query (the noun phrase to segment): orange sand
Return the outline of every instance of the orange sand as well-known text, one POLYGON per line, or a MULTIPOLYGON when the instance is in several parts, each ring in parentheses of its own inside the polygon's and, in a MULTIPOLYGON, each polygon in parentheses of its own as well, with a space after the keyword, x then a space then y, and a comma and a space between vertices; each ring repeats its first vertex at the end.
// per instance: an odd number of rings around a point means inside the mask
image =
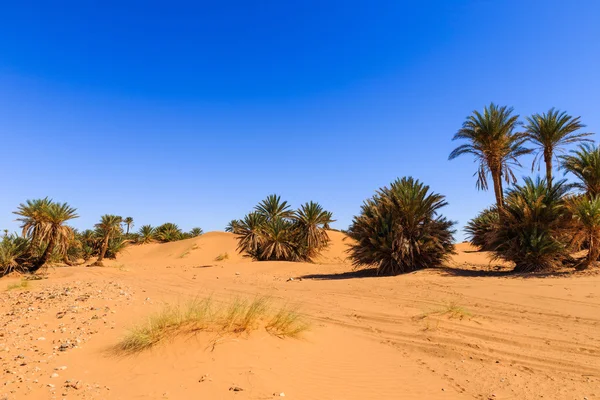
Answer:
MULTIPOLYGON (((316 263, 252 262, 237 254, 233 234, 212 231, 198 238, 173 243, 132 246, 104 268, 69 267, 50 269, 46 280, 32 282, 28 291, 2 291, 0 353, 4 371, 0 399, 270 399, 275 398, 332 400, 353 399, 600 399, 600 276, 589 274, 525 278, 505 275, 503 266, 464 244, 457 245, 459 253, 444 267, 395 277, 377 277, 353 271, 344 253, 348 240, 341 232, 331 232, 332 244, 316 263), (271 296, 275 302, 296 304, 312 323, 312 329, 299 339, 279 339, 259 330, 248 337, 222 337, 213 349, 214 333, 179 338, 136 356, 116 357, 107 351, 130 326, 167 302, 176 302, 196 296, 212 295, 219 299, 256 294, 271 296), (227 253, 228 259, 216 262, 215 257, 227 253), (235 385, 244 391, 229 391, 235 385)), ((1 283, 6 285, 17 280, 9 277, 1 283)))

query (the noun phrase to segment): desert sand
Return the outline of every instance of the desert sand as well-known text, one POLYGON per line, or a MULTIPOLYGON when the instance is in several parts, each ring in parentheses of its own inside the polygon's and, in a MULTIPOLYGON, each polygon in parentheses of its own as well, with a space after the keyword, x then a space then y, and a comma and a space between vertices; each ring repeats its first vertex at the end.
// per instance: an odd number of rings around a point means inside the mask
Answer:
POLYGON ((15 275, 1 280, 0 353, 3 375, 0 399, 270 399, 274 398, 334 400, 351 399, 600 399, 600 275, 591 273, 520 276, 506 274, 507 268, 465 244, 458 244, 457 253, 445 266, 394 277, 377 277, 369 272, 355 272, 345 256, 348 239, 340 232, 329 232, 333 242, 316 263, 254 262, 237 254, 234 235, 215 231, 196 238, 171 243, 131 246, 104 268, 58 267, 47 270, 47 279, 30 282, 29 288, 4 291, 4 287, 19 280, 15 275), (119 356, 110 351, 131 325, 141 321, 162 305, 210 295, 220 299, 242 296, 268 295, 275 302, 297 306, 311 323, 311 329, 298 338, 279 339, 260 329, 248 335, 220 337, 216 342, 211 332, 179 337, 137 355, 119 356), (229 257, 220 261, 214 260, 225 253, 229 257))

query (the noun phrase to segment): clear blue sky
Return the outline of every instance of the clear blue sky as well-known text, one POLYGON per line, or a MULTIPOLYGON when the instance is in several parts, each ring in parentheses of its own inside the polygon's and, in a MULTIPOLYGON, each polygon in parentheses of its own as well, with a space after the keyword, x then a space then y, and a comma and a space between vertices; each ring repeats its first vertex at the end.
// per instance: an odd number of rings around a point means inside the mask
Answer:
MULTIPOLYGON (((26 199, 49 196, 77 207, 81 217, 72 224, 79 228, 91 227, 104 212, 133 217, 137 226, 172 221, 187 229, 222 230, 228 221, 242 216, 268 194, 276 192, 296 206, 308 200, 318 201, 335 214, 337 228, 346 228, 364 200, 397 177, 411 175, 424 181, 450 201, 444 213, 461 225, 493 201, 493 193, 476 191, 473 159, 446 160, 457 143, 450 140, 468 114, 492 101, 513 106, 522 116, 556 107, 581 116, 589 131, 600 132, 600 2, 590 1, 272 1, 205 2, 27 1, 2 2, 0 10, 0 152, 2 188, 0 195, 0 228, 18 229, 11 212, 26 199)), ((518 176, 529 174, 529 159, 518 176)))

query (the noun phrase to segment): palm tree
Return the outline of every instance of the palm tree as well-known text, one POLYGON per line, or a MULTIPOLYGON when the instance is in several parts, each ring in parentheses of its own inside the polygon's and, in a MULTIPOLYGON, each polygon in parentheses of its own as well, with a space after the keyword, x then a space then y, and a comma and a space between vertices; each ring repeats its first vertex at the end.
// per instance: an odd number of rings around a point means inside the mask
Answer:
POLYGON ((196 227, 190 230, 189 234, 192 237, 197 237, 202 235, 203 234, 203 230, 201 228, 197 227, 196 227))
POLYGON ((162 242, 170 242, 180 240, 183 238, 183 233, 180 228, 176 224, 168 222, 163 224, 156 228, 156 232, 155 235, 158 240, 162 242))
POLYGON ((600 148, 593 144, 585 143, 580 145, 578 149, 571 151, 569 155, 561 157, 563 169, 574 174, 579 181, 573 185, 578 188, 585 191, 590 196, 595 196, 600 194, 600 148))
POLYGON ((515 264, 514 272, 531 272, 550 269, 561 264, 569 258, 569 253, 567 231, 568 223, 565 200, 569 187, 564 180, 558 181, 548 186, 544 179, 536 179, 526 178, 523 185, 516 185, 507 191, 505 206, 502 210, 502 223, 498 224, 489 242, 490 246, 494 249, 495 257, 515 264))
POLYGON ((575 118, 564 112, 552 108, 546 113, 541 114, 536 114, 526 118, 527 122, 525 126, 525 137, 537 147, 537 153, 532 165, 532 169, 541 161, 542 155, 546 168, 546 180, 548 185, 552 186, 552 176, 553 158, 557 152, 563 152, 566 145, 582 142, 592 142, 588 137, 593 133, 576 132, 586 126, 580 122, 580 117, 575 118))
POLYGON ((297 240, 305 247, 306 255, 308 259, 312 258, 318 251, 326 246, 329 241, 329 238, 326 229, 333 220, 330 212, 324 210, 322 206, 312 201, 303 205, 295 213, 294 219, 297 232, 297 240))
POLYGON ((102 237, 102 244, 99 255, 97 261, 92 265, 97 266, 103 266, 102 262, 104 258, 109 244, 109 240, 122 232, 121 225, 122 221, 122 217, 114 215, 102 215, 100 223, 94 225, 102 237))
POLYGON ((238 251, 245 252, 252 257, 258 258, 261 244, 263 240, 263 231, 266 219, 263 215, 256 212, 252 212, 245 216, 243 220, 239 221, 239 225, 237 225, 235 233, 238 238, 238 251))
POLYGON ((237 229, 241 223, 241 221, 239 220, 233 219, 235 220, 231 220, 225 228, 225 232, 228 232, 235 233, 237 229))
POLYGON ((17 211, 13 212, 15 214, 20 216, 17 221, 21 222, 22 234, 23 237, 28 237, 34 245, 38 245, 40 241, 43 222, 45 219, 45 214, 48 207, 52 201, 47 197, 43 199, 26 200, 28 201, 19 205, 17 211))
POLYGON ((56 251, 61 255, 65 254, 74 235, 72 228, 63 224, 67 221, 78 217, 76 209, 70 206, 66 203, 57 203, 47 198, 38 200, 28 201, 24 204, 20 204, 15 214, 21 216, 17 220, 21 222, 24 234, 30 238, 33 245, 45 245, 45 249, 41 255, 31 266, 30 271, 34 272, 46 264, 52 253, 56 251))
POLYGON ((532 151, 522 146, 526 140, 525 135, 514 131, 518 124, 519 115, 512 115, 514 109, 503 106, 498 106, 492 103, 484 109, 483 114, 478 111, 473 111, 473 114, 466 119, 461 128, 454 136, 453 140, 466 139, 468 143, 463 144, 452 151, 449 157, 450 161, 463 154, 473 154, 479 164, 477 174, 477 188, 483 190, 488 190, 487 176, 491 174, 496 201, 499 211, 503 206, 503 180, 507 183, 516 181, 512 168, 520 165, 518 158, 532 151))
POLYGON ((286 201, 281 202, 280 196, 274 194, 267 196, 267 198, 258 204, 255 208, 256 212, 257 212, 265 217, 267 221, 279 218, 290 218, 293 216, 293 212, 290 207, 286 201))
POLYGON ((586 268, 598 260, 600 253, 600 196, 597 195, 592 197, 582 196, 577 196, 570 199, 567 204, 571 212, 576 223, 572 231, 572 235, 573 244, 580 248, 585 244, 588 248, 588 253, 585 261, 582 265, 582 268, 586 268))
POLYGON ((155 239, 156 229, 154 228, 150 225, 143 225, 140 229, 138 233, 140 238, 140 242, 143 244, 150 243, 154 241, 155 239))
POLYGON ((262 233, 262 241, 260 249, 260 260, 277 260, 294 261, 299 258, 299 250, 293 234, 292 222, 282 218, 270 219, 264 226, 262 233))
POLYGON ((490 244, 490 240, 498 228, 499 220, 499 213, 495 207, 491 207, 485 209, 467 223, 464 229, 467 237, 472 245, 477 247, 482 251, 492 251, 495 249, 490 244))
POLYGON ((134 226, 134 222, 132 217, 125 217, 127 218, 123 219, 123 223, 125 224, 127 228, 126 229, 126 234, 129 234, 130 228, 134 226))
POLYGON ((355 216, 347 234, 355 241, 348 251, 355 267, 376 265, 380 274, 398 274, 438 265, 453 253, 453 222, 439 215, 439 210, 447 205, 444 196, 430 191, 428 186, 410 177, 395 180, 389 187, 382 188, 370 199, 363 204, 361 215, 355 216))
POLYGON ((21 237, 16 234, 9 235, 5 233, 0 240, 0 276, 7 274, 18 268, 27 257, 30 243, 29 239, 21 237))

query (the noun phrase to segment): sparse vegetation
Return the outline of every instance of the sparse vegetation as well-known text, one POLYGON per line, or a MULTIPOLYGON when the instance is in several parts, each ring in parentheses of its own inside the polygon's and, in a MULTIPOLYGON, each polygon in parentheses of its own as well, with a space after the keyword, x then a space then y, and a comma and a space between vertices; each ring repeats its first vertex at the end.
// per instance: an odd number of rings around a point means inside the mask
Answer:
POLYGON ((264 297, 257 297, 252 300, 248 300, 237 298, 229 303, 216 303, 211 297, 203 299, 195 299, 183 305, 166 305, 158 312, 149 316, 146 321, 133 327, 115 347, 115 351, 126 353, 136 353, 154 346, 160 342, 178 335, 192 334, 201 331, 213 332, 219 334, 237 334, 248 333, 261 327, 272 334, 281 337, 296 337, 308 329, 309 325, 301 315, 294 310, 285 307, 273 308, 269 299, 264 297))
POLYGON ((349 236, 357 242, 349 248, 350 257, 356 267, 367 266, 377 266, 379 274, 397 274, 440 265, 453 251, 453 223, 437 213, 447 204, 443 196, 430 191, 429 187, 411 177, 395 180, 390 186, 380 189, 377 194, 363 204, 361 214, 355 217, 348 232, 349 236))
POLYGON ((419 315, 417 319, 424 319, 428 317, 433 315, 446 316, 452 319, 461 319, 468 318, 472 317, 472 313, 463 306, 456 301, 448 301, 450 302, 445 302, 442 306, 436 309, 425 312, 419 315))
POLYGON ((229 256, 227 252, 226 253, 222 253, 217 256, 214 260, 217 261, 223 261, 229 259, 229 256))
POLYGON ((6 290, 8 291, 13 290, 25 290, 29 288, 29 280, 25 279, 21 279, 19 282, 13 283, 8 285, 6 290))

